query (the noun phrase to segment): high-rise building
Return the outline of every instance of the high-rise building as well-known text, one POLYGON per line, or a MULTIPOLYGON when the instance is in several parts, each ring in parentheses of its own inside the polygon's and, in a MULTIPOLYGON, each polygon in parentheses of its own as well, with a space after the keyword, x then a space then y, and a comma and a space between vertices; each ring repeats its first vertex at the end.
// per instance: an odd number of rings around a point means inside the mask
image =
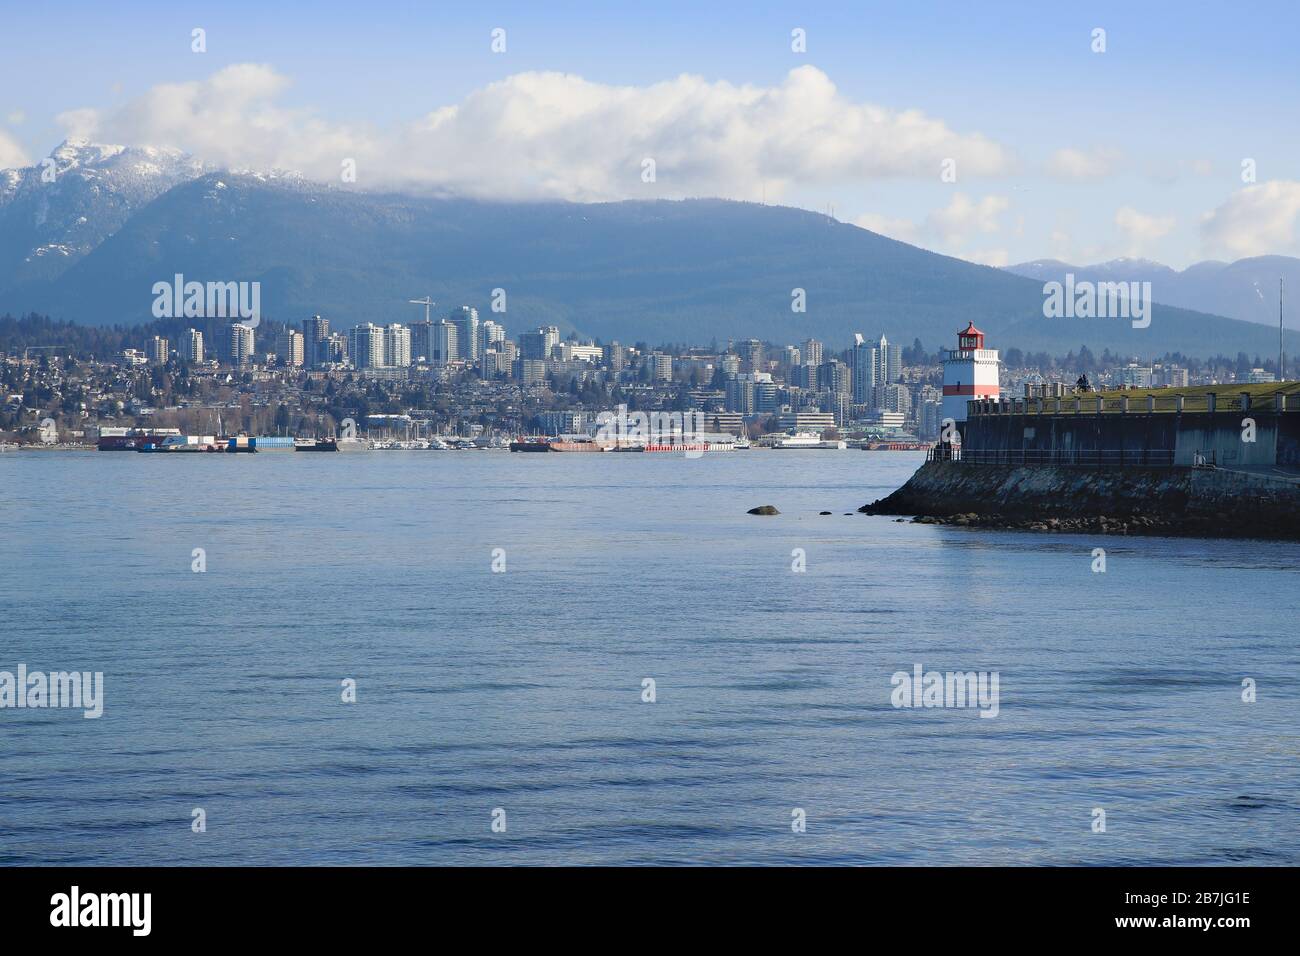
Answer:
POLYGON ((435 323, 430 320, 420 320, 409 324, 410 337, 410 351, 412 362, 431 364, 434 350, 434 335, 435 323))
POLYGON ((520 351, 522 359, 537 360, 546 360, 551 358, 551 349, 560 342, 560 334, 558 328, 554 326, 540 327, 535 330, 523 333, 520 337, 520 351))
POLYGON ((546 383, 547 362, 536 359, 520 358, 516 363, 515 376, 522 385, 534 385, 546 383))
POLYGON ((821 365, 823 361, 823 345, 820 341, 810 338, 803 343, 801 350, 801 356, 803 364, 810 364, 816 366, 821 365))
POLYGON ((818 371, 818 366, 808 363, 793 367, 790 373, 789 384, 804 389, 815 391, 819 388, 818 371))
POLYGON ((514 343, 507 340, 496 343, 482 354, 480 358, 480 374, 485 379, 492 379, 510 376, 517 356, 517 349, 514 343))
POLYGON ((385 329, 372 323, 367 322, 352 328, 349 333, 349 350, 354 366, 358 369, 370 369, 385 367, 385 329))
POLYGON ((147 344, 146 349, 147 358, 150 363, 157 364, 162 364, 168 361, 169 355, 169 343, 167 338, 153 335, 147 344))
POLYGON ((316 368, 325 361, 322 344, 330 338, 330 325, 329 320, 317 315, 302 321, 304 361, 310 367, 316 368))
POLYGON ((384 358, 383 363, 386 367, 397 368, 409 367, 411 363, 411 330, 401 323, 392 323, 384 329, 384 358))
POLYGON ((912 405, 911 394, 906 385, 899 383, 877 386, 874 391, 872 405, 874 409, 901 413, 905 418, 910 416, 912 405))
POLYGON ((345 365, 349 362, 348 339, 342 332, 331 332, 327 338, 318 344, 318 365, 345 365))
POLYGON ((821 364, 817 369, 818 385, 820 390, 834 393, 851 394, 852 372, 846 364, 836 359, 832 359, 821 364))
POLYGON ((478 341, 480 354, 491 348, 498 343, 506 341, 506 332, 504 326, 488 318, 479 325, 478 341))
POLYGON ((744 370, 748 372, 764 372, 764 354, 763 343, 756 339, 749 339, 737 344, 737 350, 743 362, 744 370))
POLYGON ((458 326, 449 320, 441 320, 434 324, 433 335, 433 354, 428 357, 431 364, 435 366, 443 366, 459 360, 464 357, 461 353, 458 326))
POLYGON ((673 365, 672 356, 664 353, 655 352, 648 355, 649 374, 652 382, 671 382, 673 375, 673 365))
POLYGON ((305 337, 303 333, 287 327, 284 332, 277 338, 276 352, 280 359, 282 365, 295 368, 300 367, 304 364, 305 357, 304 350, 305 337))
POLYGON ((252 327, 237 322, 230 325, 230 356, 231 364, 235 366, 241 366, 248 363, 253 359, 255 347, 254 331, 252 327))
POLYGON ((186 362, 199 363, 204 362, 204 345, 202 332, 190 327, 182 338, 178 349, 179 357, 186 362))
POLYGON ((612 371, 617 372, 625 368, 627 363, 626 354, 623 346, 616 341, 614 341, 604 347, 604 359, 605 363, 612 371))
POLYGON ((870 372, 871 379, 867 395, 871 395, 877 387, 896 383, 902 372, 902 349, 900 345, 891 344, 883 334, 877 346, 872 349, 870 372))
POLYGON ((734 376, 740 373, 741 360, 740 356, 729 352, 722 355, 719 363, 722 374, 727 377, 734 376))
POLYGON ((857 404, 869 404, 875 382, 873 364, 875 349, 868 344, 861 333, 855 333, 852 351, 852 368, 853 402, 857 404))
POLYGON ((469 306, 461 306, 450 313, 449 320, 456 325, 458 333, 458 342, 462 358, 472 363, 477 360, 479 349, 479 320, 477 310, 469 306))
POLYGON ((726 410, 746 414, 774 410, 776 403, 776 386, 769 373, 741 373, 728 378, 726 384, 726 410))

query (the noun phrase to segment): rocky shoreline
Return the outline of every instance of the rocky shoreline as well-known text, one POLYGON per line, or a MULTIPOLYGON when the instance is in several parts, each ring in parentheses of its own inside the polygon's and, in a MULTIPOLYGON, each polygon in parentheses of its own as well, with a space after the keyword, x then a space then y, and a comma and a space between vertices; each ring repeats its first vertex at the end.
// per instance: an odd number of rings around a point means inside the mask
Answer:
MULTIPOLYGON (((1220 523, 1208 517, 1176 518, 1172 516, 1142 515, 1105 515, 1062 517, 1024 516, 968 512, 954 515, 916 515, 910 519, 911 523, 945 525, 991 529, 1065 533, 1097 533, 1111 535, 1214 536, 1214 528, 1231 519, 1228 515, 1222 515, 1220 523)), ((892 514, 873 510, 873 505, 864 505, 859 511, 866 514, 892 514)), ((896 521, 903 522, 909 519, 900 517, 896 521)))
POLYGON ((903 487, 888 496, 857 509, 863 514, 909 517, 914 523, 1055 533, 1213 537, 1300 540, 1300 485, 1267 482, 1232 473, 1169 469, 1097 470, 1043 466, 966 466, 952 462, 926 462, 903 487))

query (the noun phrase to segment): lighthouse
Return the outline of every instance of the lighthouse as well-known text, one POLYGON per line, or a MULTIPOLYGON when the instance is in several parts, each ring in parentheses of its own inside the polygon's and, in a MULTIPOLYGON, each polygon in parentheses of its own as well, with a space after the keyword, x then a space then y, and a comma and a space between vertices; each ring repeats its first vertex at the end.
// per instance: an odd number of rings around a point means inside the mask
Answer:
POLYGON ((963 423, 967 417, 967 402, 974 399, 988 398, 997 399, 999 395, 999 362, 998 351, 984 348, 984 334, 969 322, 967 328, 958 333, 958 347, 954 350, 947 350, 943 363, 944 367, 943 400, 942 417, 963 423))

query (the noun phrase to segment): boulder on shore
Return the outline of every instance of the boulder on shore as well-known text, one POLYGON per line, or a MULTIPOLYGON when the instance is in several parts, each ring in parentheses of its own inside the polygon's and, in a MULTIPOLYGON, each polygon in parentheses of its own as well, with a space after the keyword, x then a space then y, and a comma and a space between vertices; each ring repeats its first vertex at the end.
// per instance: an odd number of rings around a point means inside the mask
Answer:
POLYGON ((753 515, 778 515, 780 513, 776 507, 771 505, 765 505, 750 509, 747 513, 753 515))

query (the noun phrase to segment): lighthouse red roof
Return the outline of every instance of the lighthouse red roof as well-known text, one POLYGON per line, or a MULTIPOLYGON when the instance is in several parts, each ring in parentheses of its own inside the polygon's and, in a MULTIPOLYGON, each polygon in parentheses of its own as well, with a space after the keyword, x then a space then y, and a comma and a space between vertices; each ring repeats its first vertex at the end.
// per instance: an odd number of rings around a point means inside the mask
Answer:
POLYGON ((958 341, 959 349, 964 350, 979 350, 984 348, 984 334, 974 326, 973 322, 969 322, 967 328, 959 333, 958 341))

